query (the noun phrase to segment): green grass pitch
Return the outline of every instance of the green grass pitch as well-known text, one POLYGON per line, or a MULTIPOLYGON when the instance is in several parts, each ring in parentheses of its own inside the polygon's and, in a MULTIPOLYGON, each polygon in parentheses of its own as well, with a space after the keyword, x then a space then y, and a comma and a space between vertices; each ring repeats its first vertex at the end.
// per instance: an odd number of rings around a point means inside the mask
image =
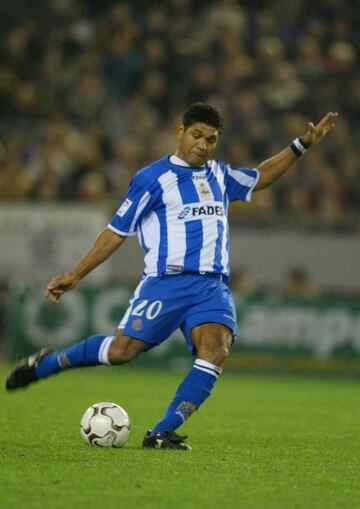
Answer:
MULTIPOLYGON (((223 374, 211 398, 182 428, 194 451, 142 450, 141 443, 144 433, 162 413, 182 376, 164 371, 143 371, 127 366, 123 368, 105 368, 85 369, 67 372, 12 394, 0 389, 1 412, 0 469, 0 509, 116 508, 163 509, 211 508, 274 509, 358 508, 360 488, 360 412, 359 381, 351 380, 223 374), (79 436, 79 421, 87 406, 99 401, 113 401, 123 406, 131 417, 133 431, 124 449, 89 448, 79 436)), ((5 378, 7 370, 4 365, 0 369, 1 380, 5 378)))

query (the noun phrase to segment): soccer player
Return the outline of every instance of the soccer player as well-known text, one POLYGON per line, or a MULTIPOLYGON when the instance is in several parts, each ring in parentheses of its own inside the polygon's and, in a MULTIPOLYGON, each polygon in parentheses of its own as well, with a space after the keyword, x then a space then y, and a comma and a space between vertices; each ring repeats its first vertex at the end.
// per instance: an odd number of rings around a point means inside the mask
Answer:
POLYGON ((127 194, 108 226, 102 230, 91 248, 70 271, 53 278, 46 287, 45 296, 55 303, 59 302, 64 293, 75 288, 81 279, 103 262, 131 235, 137 234, 140 243, 146 254, 144 274, 114 335, 97 334, 57 352, 45 349, 15 365, 7 379, 5 387, 9 390, 19 388, 63 370, 82 366, 107 365, 120 365, 165 341, 177 328, 181 328, 190 352, 196 356, 193 366, 179 386, 164 415, 146 435, 143 441, 143 447, 164 448, 186 450, 191 448, 175 430, 199 408, 209 396, 221 372, 232 342, 239 335, 235 309, 227 283, 229 276, 229 230, 227 216, 229 203, 236 200, 250 201, 252 192, 266 188, 287 171, 294 162, 310 148, 321 141, 334 124, 338 113, 328 112, 317 125, 309 122, 307 132, 279 153, 263 162, 256 168, 233 168, 224 162, 212 159, 222 128, 222 117, 212 105, 196 102, 188 108, 176 129, 178 147, 175 153, 150 164, 136 173, 130 183, 127 194))

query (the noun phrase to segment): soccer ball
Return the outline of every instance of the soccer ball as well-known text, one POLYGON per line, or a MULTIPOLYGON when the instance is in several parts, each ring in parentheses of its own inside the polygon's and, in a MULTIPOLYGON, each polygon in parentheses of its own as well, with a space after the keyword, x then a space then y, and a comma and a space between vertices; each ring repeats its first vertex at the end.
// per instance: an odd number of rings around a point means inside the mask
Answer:
POLYGON ((119 448, 123 446, 128 439, 130 432, 130 420, 126 411, 117 404, 109 402, 101 402, 94 404, 85 411, 80 423, 80 433, 82 437, 90 446, 111 447, 119 448))

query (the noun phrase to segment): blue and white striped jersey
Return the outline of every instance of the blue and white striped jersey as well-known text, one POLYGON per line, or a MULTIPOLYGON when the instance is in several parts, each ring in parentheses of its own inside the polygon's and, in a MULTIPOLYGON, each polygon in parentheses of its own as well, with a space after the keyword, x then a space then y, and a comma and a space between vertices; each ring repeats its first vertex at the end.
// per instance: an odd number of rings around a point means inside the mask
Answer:
POLYGON ((155 162, 137 172, 131 180, 127 194, 108 226, 115 233, 125 236, 137 234, 140 244, 146 253, 144 273, 152 276, 186 272, 209 273, 229 275, 229 230, 227 216, 229 202, 237 200, 250 201, 251 194, 259 178, 258 169, 240 168, 234 169, 222 161, 210 160, 201 168, 190 167, 183 161, 173 154, 155 162))

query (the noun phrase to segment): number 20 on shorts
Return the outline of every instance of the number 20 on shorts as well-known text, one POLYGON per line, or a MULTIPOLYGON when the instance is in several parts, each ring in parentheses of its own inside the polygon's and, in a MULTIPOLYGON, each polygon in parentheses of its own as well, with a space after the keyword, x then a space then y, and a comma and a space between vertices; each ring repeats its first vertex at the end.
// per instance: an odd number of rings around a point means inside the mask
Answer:
POLYGON ((149 303, 149 301, 145 299, 141 301, 136 305, 131 314, 134 316, 137 316, 142 317, 145 312, 145 317, 149 320, 151 320, 157 317, 160 312, 162 308, 162 302, 159 300, 154 301, 149 303))

